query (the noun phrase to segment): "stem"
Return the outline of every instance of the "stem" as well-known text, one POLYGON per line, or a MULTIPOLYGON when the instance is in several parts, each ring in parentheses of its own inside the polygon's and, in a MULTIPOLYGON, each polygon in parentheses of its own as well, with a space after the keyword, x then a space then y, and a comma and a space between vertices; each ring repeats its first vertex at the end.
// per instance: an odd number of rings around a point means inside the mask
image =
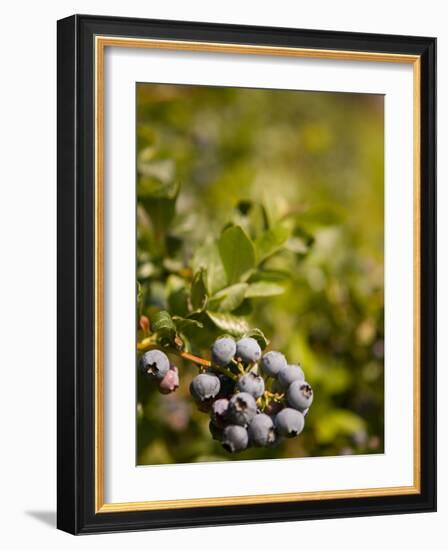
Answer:
POLYGON ((265 393, 265 396, 274 400, 280 400, 284 397, 284 393, 274 393, 266 390, 264 393, 265 393))
POLYGON ((178 352, 174 351, 171 353, 175 353, 179 356, 186 360, 207 368, 209 368, 212 366, 211 362, 207 360, 186 352, 178 352))

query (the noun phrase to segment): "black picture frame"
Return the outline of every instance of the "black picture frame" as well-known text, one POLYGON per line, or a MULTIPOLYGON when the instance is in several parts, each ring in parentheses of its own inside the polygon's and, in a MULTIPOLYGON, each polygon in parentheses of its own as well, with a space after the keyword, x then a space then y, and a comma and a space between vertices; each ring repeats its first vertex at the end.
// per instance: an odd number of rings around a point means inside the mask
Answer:
POLYGON ((57 92, 58 138, 58 355, 57 412, 58 457, 57 527, 72 534, 238 524, 436 511, 436 170, 436 42, 435 38, 200 23, 77 15, 58 21, 58 88, 57 92), (415 494, 240 505, 95 513, 95 450, 94 417, 95 413, 94 368, 95 298, 94 294, 95 226, 94 60, 93 47, 97 35, 285 47, 387 53, 419 56, 421 64, 420 111, 421 172, 420 177, 420 252, 421 310, 420 314, 421 366, 420 448, 421 466, 420 492, 415 494))

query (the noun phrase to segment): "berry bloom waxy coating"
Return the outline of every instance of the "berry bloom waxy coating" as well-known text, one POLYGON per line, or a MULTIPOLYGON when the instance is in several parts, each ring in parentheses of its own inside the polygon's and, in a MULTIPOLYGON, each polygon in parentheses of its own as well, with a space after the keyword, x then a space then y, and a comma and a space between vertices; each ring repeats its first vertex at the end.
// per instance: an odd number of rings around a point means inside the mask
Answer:
POLYGON ((265 386, 264 381, 262 377, 253 372, 248 372, 250 373, 244 375, 238 380, 237 387, 241 392, 246 392, 250 394, 255 398, 259 397, 264 394, 265 386))
POLYGON ((276 435, 274 425, 272 419, 266 414, 262 413, 256 415, 248 427, 249 441, 255 446, 266 447, 273 445, 276 440, 276 435))
POLYGON ((300 411, 304 411, 309 408, 312 403, 313 399, 313 391, 310 385, 306 381, 297 380, 290 385, 286 395, 288 403, 290 406, 300 411))
POLYGON ((169 360, 166 354, 159 350, 155 349, 144 353, 141 359, 140 364, 142 371, 149 375, 149 376, 159 380, 163 379, 166 374, 168 373, 170 366, 169 360))
POLYGON ((248 393, 244 392, 236 393, 230 400, 229 405, 229 417, 234 424, 245 426, 250 423, 257 413, 257 406, 254 397, 248 393))
POLYGON ((235 355, 236 351, 236 346, 235 342, 232 338, 228 337, 223 337, 216 340, 213 344, 211 349, 212 353, 212 362, 216 364, 221 366, 225 366, 230 363, 235 355))
POLYGON ((248 445, 249 439, 248 433, 246 429, 242 426, 238 425, 228 425, 224 430, 222 440, 223 448, 232 453, 240 451, 246 449, 248 445))
POLYGON ((305 376, 302 369, 297 365, 287 365, 286 367, 280 370, 277 376, 277 380, 279 384, 280 388, 286 391, 290 385, 292 383, 298 380, 305 381, 305 376))
POLYGON ((159 383, 159 391, 163 394, 168 394, 174 392, 179 386, 179 376, 177 367, 171 364, 169 370, 164 377, 159 383))
POLYGON ((262 372, 268 376, 276 377, 280 371, 287 366, 287 362, 285 357, 282 353, 274 351, 270 351, 262 357, 261 366, 262 372))
POLYGON ((302 431, 304 427, 304 418, 302 414, 297 410, 290 408, 285 408, 276 415, 275 420, 275 426, 279 434, 286 437, 293 437, 299 435, 302 431))
POLYGON ((194 399, 199 402, 203 402, 212 399, 218 395, 220 388, 220 381, 218 377, 212 374, 204 374, 200 374, 193 379, 190 385, 190 392, 194 399))
POLYGON ((252 363, 256 362, 260 359, 261 355, 261 350, 260 346, 254 338, 246 337, 239 340, 236 345, 236 356, 246 363, 252 363))

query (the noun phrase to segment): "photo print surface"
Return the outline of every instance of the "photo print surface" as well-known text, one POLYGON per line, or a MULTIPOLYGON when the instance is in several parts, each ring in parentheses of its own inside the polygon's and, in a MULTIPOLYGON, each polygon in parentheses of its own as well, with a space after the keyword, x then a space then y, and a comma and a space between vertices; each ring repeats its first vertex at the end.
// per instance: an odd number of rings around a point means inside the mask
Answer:
POLYGON ((137 186, 136 209, 136 289, 137 386, 136 391, 137 465, 146 465, 384 453, 384 99, 383 95, 140 83, 136 87, 136 168, 137 186))

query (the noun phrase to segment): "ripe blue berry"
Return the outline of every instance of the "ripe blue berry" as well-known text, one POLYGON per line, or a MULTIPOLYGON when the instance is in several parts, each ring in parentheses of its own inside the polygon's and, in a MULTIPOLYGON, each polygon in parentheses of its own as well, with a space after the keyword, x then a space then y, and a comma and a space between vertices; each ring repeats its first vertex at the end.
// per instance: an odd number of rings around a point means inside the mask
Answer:
POLYGON ((287 362, 285 357, 282 353, 274 351, 270 351, 263 356, 261 363, 261 368, 263 372, 267 375, 272 377, 276 377, 281 370, 287 366, 287 362))
POLYGON ((290 408, 285 408, 279 412, 275 418, 275 426, 279 434, 286 437, 293 437, 301 433, 304 427, 304 418, 302 414, 297 410, 290 408))
POLYGON ((159 383, 159 391, 163 394, 168 394, 174 392, 179 386, 179 376, 177 367, 171 364, 169 370, 164 377, 159 383))
POLYGON ((220 390, 218 396, 219 398, 223 397, 228 398, 235 392, 235 385, 236 385, 235 381, 230 378, 224 374, 218 372, 216 374, 220 381, 220 390))
POLYGON ((248 428, 249 440, 254 446, 265 447, 273 445, 276 440, 276 435, 272 419, 266 414, 262 413, 256 415, 250 424, 248 428))
POLYGON ((142 371, 155 379, 160 380, 168 373, 170 366, 169 360, 166 354, 159 350, 155 349, 145 352, 141 359, 140 364, 142 371))
POLYGON ((249 424, 255 416, 257 412, 257 406, 254 397, 248 393, 244 392, 236 393, 230 400, 229 405, 229 417, 233 423, 243 426, 245 426, 249 424))
POLYGON ((215 424, 215 423, 212 419, 209 424, 209 430, 211 434, 213 439, 217 441, 221 441, 224 429, 221 427, 215 424))
POLYGON ((313 391, 310 385, 306 381, 297 380, 290 385, 286 395, 288 403, 291 407, 300 411, 304 411, 305 409, 309 408, 312 403, 313 399, 313 391))
POLYGON ((282 390, 286 391, 292 382, 299 380, 304 381, 305 377, 302 369, 297 365, 288 365, 279 371, 277 378, 279 384, 282 390))
POLYGON ((190 385, 190 392, 194 399, 199 402, 203 402, 207 401, 216 397, 219 392, 220 388, 220 382, 218 377, 212 374, 202 373, 195 377, 192 381, 190 385))
POLYGON ((264 381, 262 377, 258 375, 254 372, 250 372, 244 375, 238 380, 237 385, 238 390, 242 392, 246 392, 250 394, 255 398, 259 397, 264 394, 265 386, 264 381))
POLYGON ((232 338, 228 337, 223 337, 216 340, 213 344, 211 349, 212 353, 212 362, 218 365, 222 366, 226 366, 233 358, 236 352, 236 346, 235 342, 232 338))
POLYGON ((239 425, 228 425, 224 430, 222 438, 222 445, 227 451, 232 453, 236 452, 241 451, 247 448, 249 440, 247 429, 239 425))
POLYGON ((261 349, 257 341, 253 338, 248 337, 244 337, 237 342, 236 347, 236 356, 240 358, 243 362, 248 363, 252 363, 256 362, 260 359, 261 355, 261 349))
POLYGON ((225 422, 227 415, 228 411, 229 403, 228 399, 223 398, 215 400, 213 404, 211 410, 211 416, 213 421, 217 426, 221 426, 225 422))

